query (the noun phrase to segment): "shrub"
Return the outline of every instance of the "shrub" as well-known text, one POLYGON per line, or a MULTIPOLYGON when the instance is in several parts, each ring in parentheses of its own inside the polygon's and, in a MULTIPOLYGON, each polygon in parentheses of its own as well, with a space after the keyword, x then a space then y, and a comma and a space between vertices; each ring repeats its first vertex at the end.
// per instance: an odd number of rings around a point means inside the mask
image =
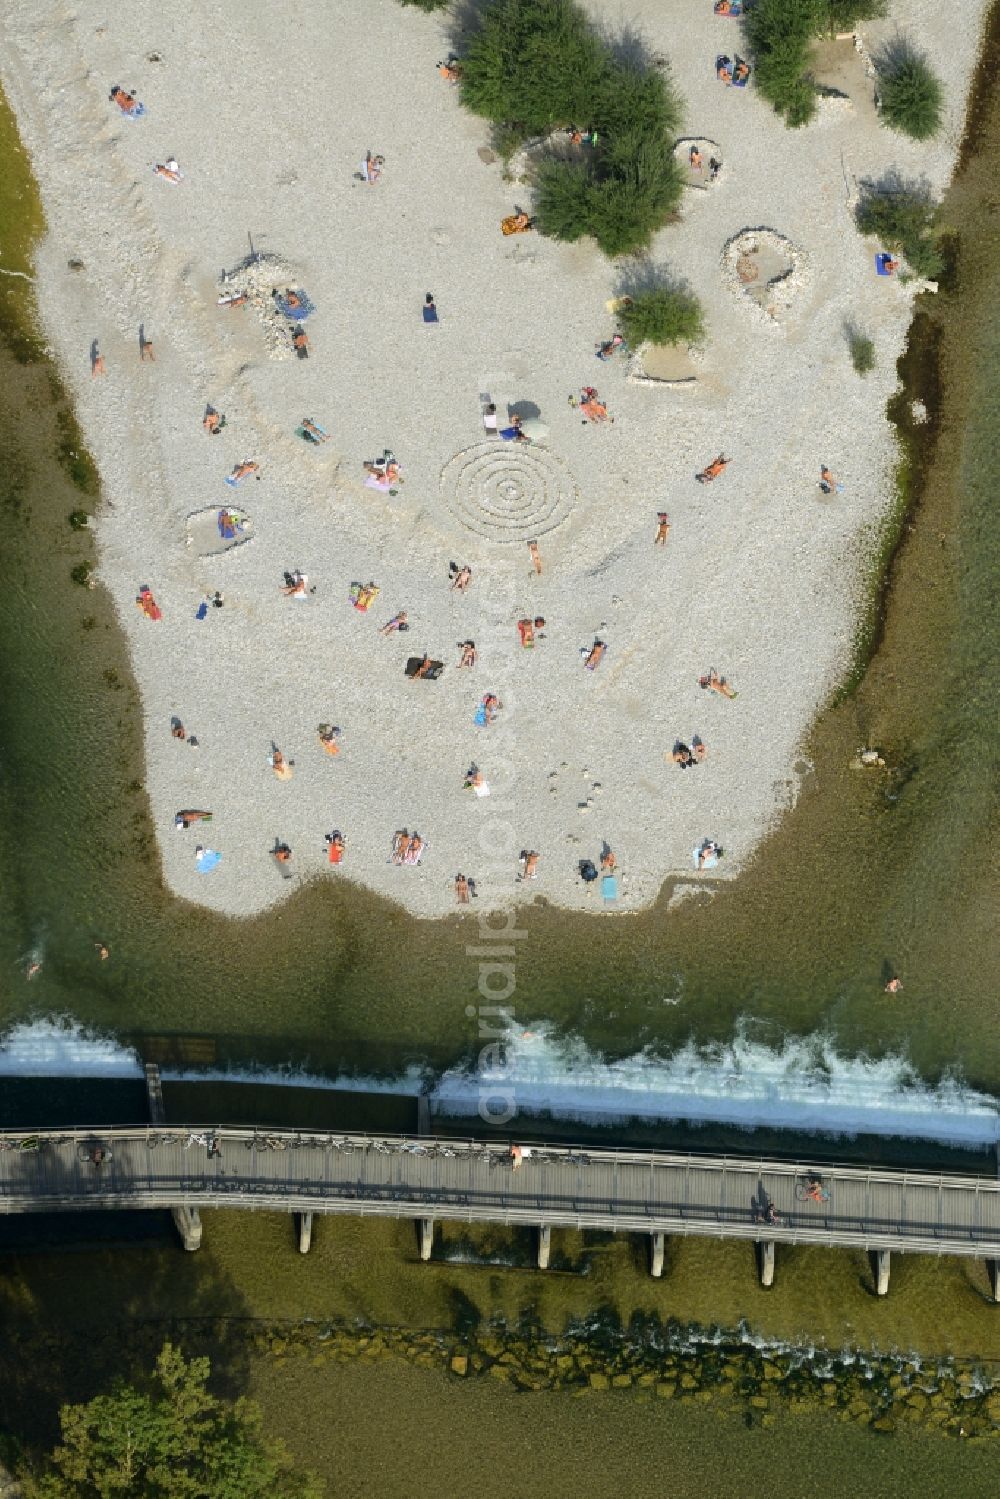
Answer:
POLYGON ((936 243, 938 208, 925 187, 896 182, 887 187, 866 184, 857 211, 857 224, 862 233, 876 238, 890 250, 901 251, 913 271, 920 276, 933 280, 940 275, 945 263, 936 243))
POLYGON ((68 518, 68 522, 71 528, 75 530, 87 529, 89 522, 89 517, 86 511, 76 509, 69 514, 68 518))
POLYGON ((829 34, 834 35, 852 30, 858 21, 883 18, 888 10, 886 0, 820 0, 821 22, 821 29, 829 34))
POLYGON ((93 564, 89 561, 83 561, 72 568, 70 572, 71 580, 78 585, 90 587, 91 582, 91 575, 93 571, 93 564))
POLYGON ((926 62, 920 57, 906 54, 879 76, 883 121, 889 126, 919 141, 931 138, 940 129, 943 94, 941 83, 926 62))
POLYGON ((483 14, 482 25, 462 59, 461 100, 472 112, 508 126, 517 126, 522 137, 545 133, 556 126, 578 121, 589 123, 591 108, 607 66, 606 50, 573 0, 498 0, 483 14))
POLYGON ((403 6, 412 6, 430 12, 443 9, 452 2, 450 0, 399 0, 403 6))
POLYGON ((623 330, 629 343, 634 347, 645 341, 659 345, 688 344, 700 342, 704 335, 704 321, 702 308, 696 296, 686 287, 665 285, 636 293, 628 304, 622 307, 619 314, 623 330))
POLYGON ((873 341, 865 335, 853 329, 848 329, 848 345, 852 364, 855 371, 860 375, 868 374, 875 366, 875 349, 873 341))

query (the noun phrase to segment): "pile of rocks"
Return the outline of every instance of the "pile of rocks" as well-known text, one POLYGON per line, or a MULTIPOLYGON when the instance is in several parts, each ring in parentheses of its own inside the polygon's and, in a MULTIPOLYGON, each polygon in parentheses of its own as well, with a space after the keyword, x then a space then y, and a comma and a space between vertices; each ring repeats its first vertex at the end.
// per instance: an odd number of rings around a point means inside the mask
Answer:
POLYGON ((251 307, 257 314, 264 330, 264 339, 268 357, 277 360, 290 359, 294 352, 291 341, 289 321, 276 307, 273 293, 296 283, 296 274, 292 266, 279 255, 254 254, 230 271, 224 271, 219 282, 220 303, 234 297, 245 297, 245 305, 251 307))

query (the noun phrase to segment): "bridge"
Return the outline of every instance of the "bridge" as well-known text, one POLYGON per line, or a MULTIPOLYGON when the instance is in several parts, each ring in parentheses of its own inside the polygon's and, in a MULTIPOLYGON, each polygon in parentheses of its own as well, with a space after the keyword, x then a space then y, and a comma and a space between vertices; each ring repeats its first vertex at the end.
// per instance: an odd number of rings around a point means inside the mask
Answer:
POLYGON ((29 1135, 0 1132, 0 1213, 170 1209, 188 1250, 201 1244, 201 1208, 235 1208, 298 1213, 299 1248, 309 1250, 314 1214, 355 1214, 412 1219, 417 1223, 421 1257, 431 1256, 435 1220, 528 1226, 538 1230, 538 1264, 547 1267, 552 1228, 596 1229, 649 1235, 651 1273, 662 1274, 665 1235, 697 1235, 749 1241, 756 1246, 762 1281, 772 1284, 776 1243, 858 1249, 871 1252, 877 1291, 887 1292, 891 1251, 983 1257, 988 1262, 994 1299, 1000 1299, 1000 1182, 996 1178, 823 1165, 817 1201, 806 1195, 817 1168, 806 1162, 523 1143, 516 1145, 444 1137, 319 1133, 154 1123, 147 1127, 45 1130, 29 1135))

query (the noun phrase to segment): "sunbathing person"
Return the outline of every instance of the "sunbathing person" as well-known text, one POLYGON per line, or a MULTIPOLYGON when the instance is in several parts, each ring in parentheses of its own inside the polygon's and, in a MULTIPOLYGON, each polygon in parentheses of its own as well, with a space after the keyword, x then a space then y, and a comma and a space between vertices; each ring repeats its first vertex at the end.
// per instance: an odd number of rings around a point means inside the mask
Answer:
POLYGON ((501 229, 504 236, 508 236, 527 232, 533 228, 533 221, 525 211, 518 211, 506 217, 501 222, 501 229))
POLYGON ((737 59, 733 74, 733 83, 737 86, 744 86, 749 77, 750 73, 750 65, 741 59, 737 59))
POLYGON ((595 355, 599 360, 606 361, 625 343, 624 336, 617 331, 611 339, 600 343, 596 346, 595 355))
POLYGON ((152 169, 154 174, 173 184, 179 183, 183 177, 176 160, 172 158, 163 164, 155 164, 152 169))
POLYGON ((457 666, 460 668, 476 666, 477 657, 477 653, 474 641, 468 640, 459 644, 461 652, 461 656, 457 666))
POLYGON ((362 466, 368 474, 377 481, 381 487, 386 488, 397 482, 401 482, 399 465, 394 458, 385 456, 380 460, 365 461, 362 466))
POLYGON ((447 59, 438 63, 437 68, 442 79, 452 85, 457 85, 461 77, 461 67, 458 59, 454 54, 450 54, 447 59))
POLYGON ((353 583, 349 591, 349 595, 355 609, 360 612, 366 613, 381 590, 371 581, 366 584, 353 583))
POLYGON ((407 622, 407 611, 401 610, 381 628, 379 633, 383 636, 388 636, 395 632, 408 630, 409 626, 407 622))
POLYGON ((695 476, 698 483, 711 482, 722 473, 730 461, 724 455, 720 454, 703 470, 695 476))
POLYGON ((539 857, 538 851, 522 850, 519 856, 519 860, 521 864, 521 880, 537 879, 537 868, 539 857))
POLYGON ((545 638, 540 634, 546 622, 543 617, 539 616, 533 620, 529 618, 520 619, 517 623, 517 629, 522 647, 531 649, 537 639, 545 638))
POLYGON ((580 654, 585 654, 584 667, 590 671, 596 670, 602 660, 607 648, 606 643, 597 638, 588 652, 585 647, 580 654))
POLYGON ((697 868, 714 867, 722 856, 722 850, 714 840, 706 839, 699 847, 697 851, 697 868))
POLYGON ((259 481, 260 480, 259 465, 256 461, 245 460, 235 466, 230 475, 224 481, 232 487, 235 487, 246 477, 253 473, 259 481))
POLYGON ((162 612, 156 602, 153 594, 148 585, 143 585, 140 589, 136 599, 136 604, 145 615, 151 620, 158 621, 162 619, 162 612))
POLYGON ((617 860, 609 844, 605 842, 603 846, 600 863, 602 872, 606 874, 613 874, 617 867, 617 860))
POLYGON ((830 470, 825 465, 821 467, 821 473, 819 483, 819 487, 824 494, 837 493, 842 493, 844 488, 843 484, 838 482, 830 470))
POLYGON ((415 865, 419 863, 424 847, 424 842, 416 831, 410 836, 408 845, 403 858, 403 862, 409 865, 415 865))
POLYGON ((340 753, 340 746, 339 742, 340 732, 338 727, 325 724, 320 724, 317 730, 319 741, 325 752, 333 757, 340 753))
POLYGON ((328 862, 333 865, 338 865, 342 862, 345 846, 344 839, 340 831, 334 831, 325 835, 325 841, 328 851, 328 862))
POLYGON ((209 405, 206 409, 203 419, 203 428, 212 435, 219 435, 226 424, 225 416, 209 405))
POLYGON ((541 575, 543 570, 543 566, 537 540, 531 540, 527 543, 529 552, 529 557, 532 563, 536 575, 541 575))
POLYGON ((528 435, 523 431, 522 420, 519 414, 515 413, 511 416, 509 426, 499 430, 499 438, 504 441, 528 441, 528 435))
POLYGON ((286 596, 298 599, 308 598, 308 577, 297 570, 292 573, 285 573, 286 585, 281 590, 286 596))
POLYGON ((320 443, 325 442, 329 440, 329 435, 323 429, 318 426, 308 417, 301 418, 301 427, 315 442, 320 443))
POLYGON ((308 354, 309 338, 303 329, 297 328, 291 332, 292 345, 296 354, 299 359, 308 359, 308 354))
POLYGON ((464 565, 460 568, 453 561, 449 566, 449 573, 451 577, 451 590, 465 592, 472 580, 472 570, 468 565, 464 565))
POLYGON ((737 694, 735 690, 731 688, 726 678, 718 675, 712 666, 707 674, 699 678, 699 686, 713 691, 730 699, 736 698, 737 694))
POLYGON ((689 152, 689 165, 692 170, 700 171, 703 164, 702 154, 695 145, 692 145, 689 152))
POLYGON ((123 114, 133 117, 140 115, 144 112, 144 107, 136 98, 134 91, 127 92, 117 84, 111 87, 109 96, 110 100, 116 103, 123 114))
POLYGON ((478 766, 472 765, 467 772, 463 784, 463 789, 472 789, 478 797, 489 794, 489 789, 483 772, 478 766))
POLYGON ((248 298, 246 293, 235 293, 223 294, 218 299, 217 305, 233 308, 240 307, 246 305, 248 298))
POLYGON ((716 60, 716 75, 718 80, 724 82, 727 86, 731 84, 733 80, 733 76, 731 59, 725 55, 719 55, 716 60))
POLYGON ((454 885, 457 904, 469 904, 470 898, 469 881, 463 874, 459 873, 455 876, 454 885))
POLYGON ((197 821, 212 821, 212 815, 211 811, 197 810, 182 810, 175 813, 175 827, 179 830, 186 830, 197 821))
POLYGON ((492 724, 496 719, 499 711, 502 705, 498 697, 493 694, 486 694, 482 700, 482 706, 487 724, 492 724))
POLYGON ((282 753, 276 746, 272 746, 272 752, 269 758, 269 763, 276 777, 281 780, 290 780, 294 774, 292 766, 285 758, 282 753))
POLYGON ((657 529, 654 540, 654 546, 665 546, 670 530, 670 524, 668 514, 664 512, 657 513, 657 529))
POLYGON ((582 390, 579 407, 584 414, 584 422, 601 423, 609 419, 607 405, 599 400, 597 391, 592 387, 586 387, 582 390))

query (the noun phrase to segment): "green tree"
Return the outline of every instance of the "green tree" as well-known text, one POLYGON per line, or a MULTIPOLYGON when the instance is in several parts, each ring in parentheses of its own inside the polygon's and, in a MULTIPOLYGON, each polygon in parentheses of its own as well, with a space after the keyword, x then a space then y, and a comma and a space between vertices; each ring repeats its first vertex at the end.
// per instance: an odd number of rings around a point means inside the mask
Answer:
POLYGON ((205 1358, 188 1360, 168 1343, 163 1347, 148 1388, 142 1389, 119 1382, 109 1394, 99 1395, 85 1405, 65 1405, 60 1414, 62 1440, 39 1474, 28 1474, 23 1481, 24 1499, 321 1499, 323 1491, 313 1479, 294 1472, 281 1445, 263 1438, 260 1410, 246 1399, 231 1403, 212 1396, 207 1387, 211 1367, 205 1358))
POLYGON ((696 296, 687 287, 666 285, 635 293, 619 314, 623 330, 630 344, 634 347, 645 341, 660 345, 671 345, 682 342, 688 344, 700 342, 704 335, 704 320, 701 306, 696 296))
POLYGON ((933 137, 940 127, 943 102, 943 90, 940 82, 926 61, 912 54, 906 54, 879 73, 879 80, 883 123, 920 141, 933 137))

